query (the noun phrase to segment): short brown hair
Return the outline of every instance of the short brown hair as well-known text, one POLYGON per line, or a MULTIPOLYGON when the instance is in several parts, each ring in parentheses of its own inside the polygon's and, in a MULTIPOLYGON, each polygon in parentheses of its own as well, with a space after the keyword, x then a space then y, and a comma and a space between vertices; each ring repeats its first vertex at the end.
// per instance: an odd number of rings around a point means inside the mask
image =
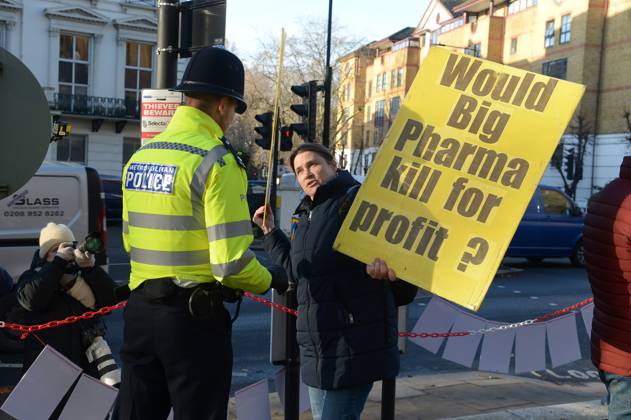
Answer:
POLYGON ((330 150, 324 146, 320 144, 316 143, 304 143, 299 146, 291 153, 290 158, 290 164, 291 168, 295 173, 294 165, 294 161, 297 155, 304 152, 313 152, 324 158, 327 163, 330 163, 334 161, 334 157, 330 150))

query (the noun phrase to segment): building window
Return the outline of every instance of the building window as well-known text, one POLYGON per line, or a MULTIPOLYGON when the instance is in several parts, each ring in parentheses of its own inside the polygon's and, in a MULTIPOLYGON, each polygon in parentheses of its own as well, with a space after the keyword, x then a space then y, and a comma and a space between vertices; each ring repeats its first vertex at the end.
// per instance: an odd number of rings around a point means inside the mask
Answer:
POLYGON ((434 45, 439 43, 439 34, 440 30, 436 30, 431 33, 431 39, 430 41, 431 45, 434 45))
POLYGON ((384 124, 384 119, 385 101, 381 100, 376 102, 375 116, 374 120, 376 129, 377 128, 383 128, 384 124))
POLYGON ((67 138, 57 142, 57 161, 70 162, 76 162, 85 164, 86 138, 88 136, 71 134, 67 138))
POLYGON ((559 44, 564 44, 570 42, 571 38, 571 15, 568 14, 561 17, 561 26, 559 40, 559 44))
POLYGON ((481 43, 477 43, 465 49, 465 54, 470 55, 476 57, 481 57, 481 43))
POLYGON ((385 91, 387 90, 388 82, 387 78, 387 74, 385 71, 382 76, 382 90, 385 91))
POLYGON ((86 96, 88 94, 89 72, 89 37, 85 35, 67 34, 63 32, 60 36, 59 67, 59 93, 62 94, 86 96))
POLYGON ((345 76, 348 78, 350 75, 350 63, 346 63, 345 70, 345 76))
POLYGON ((397 72, 397 87, 399 87, 402 85, 403 73, 403 69, 404 68, 400 67, 397 72))
POLYGON ((508 15, 520 12, 526 9, 537 5, 538 1, 536 0, 512 0, 509 4, 508 11, 508 15))
POLYGON ((511 41, 510 50, 510 54, 512 55, 516 54, 517 50, 517 42, 518 44, 517 38, 512 38, 511 41))
POLYGON ((544 42, 545 48, 549 48, 554 46, 555 30, 554 25, 555 27, 555 22, 556 21, 553 20, 546 22, 545 36, 545 40, 544 42))
POLYGON ((552 77, 565 80, 567 77, 567 57, 562 59, 554 60, 552 61, 542 63, 542 74, 552 77))
POLYGON ((136 106, 139 101, 141 90, 151 87, 152 71, 152 45, 133 42, 127 42, 126 55, 125 78, 125 98, 127 102, 136 106))
POLYGON ((395 70, 393 70, 391 71, 390 84, 391 88, 394 88, 396 86, 395 83, 395 70))
POLYGON ((390 111, 389 116, 390 114, 390 120, 393 121, 400 109, 400 97, 399 96, 391 98, 390 103, 390 111))
POLYGON ((123 142, 123 151, 122 162, 124 166, 127 163, 131 157, 141 146, 141 142, 139 138, 128 137, 124 137, 123 142))
POLYGON ((370 121, 372 117, 371 113, 371 109, 370 105, 367 105, 366 110, 366 114, 365 121, 368 122, 370 121))
POLYGON ((381 77, 382 77, 381 73, 377 75, 376 82, 376 89, 375 87, 376 92, 379 92, 381 89, 382 82, 381 81, 381 77))
POLYGON ((364 143, 368 146, 370 146, 370 131, 367 130, 365 136, 366 143, 364 143))

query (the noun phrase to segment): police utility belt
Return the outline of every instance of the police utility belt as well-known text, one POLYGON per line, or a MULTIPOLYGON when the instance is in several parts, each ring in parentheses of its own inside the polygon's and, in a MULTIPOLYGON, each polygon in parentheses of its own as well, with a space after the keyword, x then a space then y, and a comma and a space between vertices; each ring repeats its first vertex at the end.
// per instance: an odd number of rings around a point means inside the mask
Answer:
POLYGON ((207 319, 212 318, 218 314, 224 309, 222 302, 237 303, 237 310, 232 322, 237 318, 241 301, 242 301, 243 291, 223 286, 220 282, 216 281, 208 283, 204 282, 192 287, 183 287, 176 285, 173 277, 162 277, 164 278, 147 279, 133 291, 142 294, 144 299, 154 303, 177 304, 182 304, 187 305, 188 311, 194 318, 201 319, 207 319))

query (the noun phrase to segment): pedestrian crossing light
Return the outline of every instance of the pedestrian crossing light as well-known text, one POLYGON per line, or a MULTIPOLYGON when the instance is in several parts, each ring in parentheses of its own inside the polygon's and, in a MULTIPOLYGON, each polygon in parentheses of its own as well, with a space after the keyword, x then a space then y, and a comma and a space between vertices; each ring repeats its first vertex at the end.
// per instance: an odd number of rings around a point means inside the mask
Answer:
POLYGON ((280 130, 280 151, 284 152, 291 151, 293 147, 293 140, 292 142, 293 134, 293 129, 289 126, 283 126, 280 130))
POLYGON ((291 91, 302 99, 302 103, 290 105, 290 109, 301 117, 301 122, 293 124, 289 127, 307 142, 315 142, 316 130, 317 102, 317 93, 320 87, 316 81, 310 81, 300 85, 295 85, 291 87, 291 91))
POLYGON ((262 125, 255 127, 255 131, 262 137, 255 139, 255 143, 262 148, 269 151, 271 147, 272 129, 273 112, 266 112, 261 114, 255 115, 255 119, 262 125))

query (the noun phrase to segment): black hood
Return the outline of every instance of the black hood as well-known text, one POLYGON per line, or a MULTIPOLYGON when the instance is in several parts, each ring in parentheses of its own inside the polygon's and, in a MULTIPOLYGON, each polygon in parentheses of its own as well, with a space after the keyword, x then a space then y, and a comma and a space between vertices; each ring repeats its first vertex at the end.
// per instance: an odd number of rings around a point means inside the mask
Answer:
POLYGON ((30 267, 31 271, 32 270, 39 268, 40 268, 46 263, 46 259, 40 258, 39 253, 39 249, 37 249, 34 254, 30 267))

